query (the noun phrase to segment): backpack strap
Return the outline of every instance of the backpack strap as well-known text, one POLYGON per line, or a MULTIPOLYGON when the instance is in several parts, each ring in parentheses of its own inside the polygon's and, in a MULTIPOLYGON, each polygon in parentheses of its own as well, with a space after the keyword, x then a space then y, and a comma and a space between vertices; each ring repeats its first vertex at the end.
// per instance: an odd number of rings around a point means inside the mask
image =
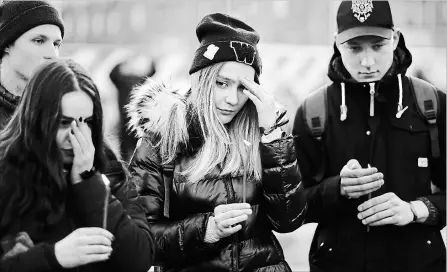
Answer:
POLYGON ((170 192, 173 179, 174 166, 174 162, 170 162, 170 163, 162 165, 162 170, 164 185, 165 192, 164 207, 163 215, 167 218, 171 217, 170 216, 170 192))
POLYGON ((309 95, 306 99, 303 104, 303 108, 304 120, 309 132, 313 138, 319 141, 319 145, 322 156, 321 157, 321 163, 317 173, 315 174, 314 178, 318 183, 323 179, 326 169, 326 151, 322 138, 325 128, 327 124, 327 91, 329 84, 324 85, 309 95))
POLYGON ((412 90, 417 103, 419 114, 425 118, 428 124, 431 143, 431 149, 432 157, 436 159, 440 156, 439 141, 439 137, 437 123, 437 118, 439 114, 439 100, 436 88, 431 84, 425 81, 415 77, 408 76, 410 82, 411 90, 412 90))
POLYGON ((304 102, 303 107, 304 114, 305 120, 306 125, 311 135, 316 139, 321 140, 323 135, 326 124, 327 118, 327 89, 328 85, 324 85, 309 95, 304 102))

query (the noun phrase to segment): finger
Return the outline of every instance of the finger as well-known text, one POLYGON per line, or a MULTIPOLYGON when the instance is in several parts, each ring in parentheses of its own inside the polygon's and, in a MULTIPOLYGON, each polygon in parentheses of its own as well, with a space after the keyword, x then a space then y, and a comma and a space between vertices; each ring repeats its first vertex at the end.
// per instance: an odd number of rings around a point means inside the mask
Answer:
POLYGON ((346 165, 350 170, 361 169, 362 167, 358 161, 354 159, 350 159, 346 165))
POLYGON ((111 246, 112 244, 112 240, 102 235, 84 235, 80 237, 79 244, 88 245, 98 245, 111 246))
POLYGON ((228 219, 237 217, 243 215, 247 215, 252 213, 251 210, 247 209, 242 209, 244 210, 233 210, 222 213, 218 214, 220 215, 215 216, 215 221, 217 222, 221 222, 228 219))
POLYGON ((112 247, 108 246, 100 245, 87 245, 81 247, 81 251, 86 254, 111 254, 112 250, 113 250, 112 247))
POLYGON ((87 153, 88 151, 88 144, 78 124, 78 122, 77 120, 74 124, 72 121, 72 125, 71 127, 74 133, 74 135, 78 141, 81 148, 83 154, 87 153))
POLYGON ((110 254, 89 254, 81 257, 81 261, 80 265, 83 265, 91 263, 99 262, 108 260, 110 258, 110 254))
POLYGON ((238 225, 231 227, 225 229, 224 232, 227 234, 231 234, 229 235, 233 234, 242 229, 242 226, 238 224, 238 225))
POLYGON ((371 168, 365 168, 350 170, 352 169, 345 168, 341 171, 340 176, 344 178, 355 178, 373 175, 374 174, 378 172, 377 168, 373 167, 371 168))
POLYGON ((375 190, 379 189, 384 183, 384 179, 380 179, 375 181, 366 183, 366 184, 351 186, 345 186, 344 184, 343 188, 347 193, 364 192, 364 191, 375 190))
POLYGON ((377 213, 388 209, 391 208, 390 202, 388 201, 383 203, 382 203, 372 207, 364 211, 359 213, 358 216, 359 219, 362 220, 368 217, 372 216, 377 213))
POLYGON ((226 228, 233 226, 239 223, 247 220, 248 218, 249 217, 245 214, 240 216, 228 219, 222 222, 222 225, 226 228))
POLYGON ((239 77, 240 81, 244 86, 248 92, 255 96, 258 100, 263 101, 264 99, 265 94, 257 83, 245 77, 239 77))
MULTIPOLYGON (((342 177, 341 182, 342 185, 345 186, 349 186, 360 185, 369 183, 377 181, 383 179, 384 177, 382 173, 375 173, 375 174, 357 177, 342 177)), ((358 170, 352 170, 355 171, 360 171, 358 170)))
POLYGON ((90 151, 94 146, 93 147, 92 137, 92 133, 90 128, 87 124, 86 122, 79 122, 79 128, 83 135, 85 140, 86 140, 87 146, 89 149, 90 151))
POLYGON ((96 235, 103 236, 113 241, 114 240, 114 236, 112 233, 105 229, 96 227, 88 227, 86 228, 81 228, 76 230, 77 232, 78 230, 81 235, 89 236, 93 236, 96 235))
POLYGON ((368 225, 373 226, 391 225, 395 225, 396 224, 396 220, 395 216, 388 216, 390 217, 385 217, 381 219, 368 224, 368 225))
POLYGON ((361 212, 370 208, 370 207, 378 205, 387 201, 393 198, 396 195, 393 193, 388 193, 378 196, 366 201, 360 205, 358 206, 358 210, 361 212))
POLYGON ((232 210, 251 209, 251 208, 250 204, 246 203, 233 203, 231 204, 225 204, 217 206, 215 209, 215 215, 217 215, 216 213, 223 213, 232 210))
POLYGON ((75 157, 81 157, 83 154, 82 149, 78 140, 74 134, 70 132, 69 135, 70 142, 73 148, 73 152, 75 157))
POLYGON ((260 107, 258 106, 262 103, 261 100, 257 99, 259 98, 257 97, 250 92, 245 89, 244 88, 243 93, 256 105, 254 106, 260 107))
POLYGON ((352 193, 348 194, 349 197, 354 198, 358 198, 364 195, 366 195, 375 191, 381 188, 379 187, 380 188, 376 188, 368 190, 361 192, 352 193))

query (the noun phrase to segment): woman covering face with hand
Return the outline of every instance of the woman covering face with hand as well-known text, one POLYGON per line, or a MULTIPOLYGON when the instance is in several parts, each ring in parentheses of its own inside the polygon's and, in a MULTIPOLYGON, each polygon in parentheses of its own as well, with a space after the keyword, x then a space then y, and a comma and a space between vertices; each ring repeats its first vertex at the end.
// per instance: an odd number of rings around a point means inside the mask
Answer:
POLYGON ((2 257, 0 266, 8 271, 61 271, 73 269, 80 271, 146 271, 150 268, 152 260, 152 239, 142 212, 138 208, 136 191, 126 182, 125 170, 117 160, 115 155, 103 140, 102 110, 98 90, 90 78, 79 65, 69 60, 49 61, 40 67, 29 81, 18 109, 4 130, 0 132, 0 236, 2 257), (112 193, 109 198, 101 173, 107 174, 112 193), (104 230, 103 221, 107 222, 104 230), (103 214, 108 210, 105 219, 103 214))
POLYGON ((292 137, 283 133, 279 127, 283 124, 282 114, 277 115, 273 98, 258 85, 261 66, 261 62, 256 46, 260 38, 254 29, 243 22, 224 14, 211 14, 202 19, 197 28, 197 33, 201 46, 197 51, 190 71, 192 84, 190 92, 184 96, 174 92, 167 87, 150 80, 135 90, 128 108, 131 118, 131 125, 142 139, 130 166, 131 174, 145 200, 146 215, 156 240, 155 261, 169 271, 292 271, 284 259, 281 247, 272 231, 283 232, 293 231, 301 225, 303 211, 295 207, 303 207, 299 184, 301 179, 295 156, 292 137))

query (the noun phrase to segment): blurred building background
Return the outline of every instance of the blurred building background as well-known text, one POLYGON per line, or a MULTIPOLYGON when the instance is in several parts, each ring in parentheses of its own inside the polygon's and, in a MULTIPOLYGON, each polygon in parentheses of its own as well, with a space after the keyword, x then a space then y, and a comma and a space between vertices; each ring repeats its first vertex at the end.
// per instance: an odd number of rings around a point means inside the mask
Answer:
MULTIPOLYGON (((328 62, 332 54, 333 34, 336 30, 335 15, 340 1, 328 0, 121 0, 52 0, 61 11, 66 25, 66 34, 61 54, 78 60, 92 75, 100 89, 105 110, 106 132, 117 139, 117 146, 124 141, 119 136, 122 131, 124 116, 121 109, 131 85, 138 82, 140 76, 153 76, 184 90, 189 86, 188 68, 198 44, 195 34, 195 27, 204 15, 215 12, 228 13, 245 21, 259 32, 261 37, 260 52, 263 62, 263 74, 260 80, 265 89, 273 93, 279 102, 288 109, 288 115, 292 121, 299 103, 315 88, 328 81, 326 74, 328 62), (121 83, 115 84, 121 75, 125 78, 121 83)), ((428 80, 445 92, 446 88, 447 0, 390 0, 395 26, 400 28, 413 55, 413 64, 409 73, 428 80)), ((315 225, 309 223, 292 234, 278 235, 285 250, 286 257, 294 271, 308 271, 307 254, 315 225)))

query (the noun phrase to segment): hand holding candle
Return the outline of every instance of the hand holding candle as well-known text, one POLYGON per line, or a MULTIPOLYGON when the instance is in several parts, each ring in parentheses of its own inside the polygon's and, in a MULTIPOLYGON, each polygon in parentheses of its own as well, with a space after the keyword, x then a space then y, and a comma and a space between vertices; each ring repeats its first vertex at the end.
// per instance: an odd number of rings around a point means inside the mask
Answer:
POLYGON ((110 182, 107 177, 103 174, 101 175, 102 179, 105 185, 106 191, 105 199, 104 200, 103 219, 103 223, 102 225, 103 229, 107 229, 107 221, 109 196, 110 194, 110 182))

